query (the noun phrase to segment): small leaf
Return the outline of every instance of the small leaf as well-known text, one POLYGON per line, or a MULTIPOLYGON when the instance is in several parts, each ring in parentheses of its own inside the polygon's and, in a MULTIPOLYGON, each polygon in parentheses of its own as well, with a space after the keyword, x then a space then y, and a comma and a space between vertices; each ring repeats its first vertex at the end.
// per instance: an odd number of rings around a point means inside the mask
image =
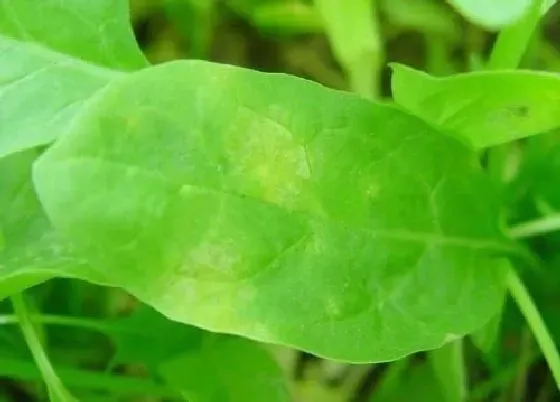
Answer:
POLYGON ((487 71, 458 74, 450 77, 436 78, 425 73, 400 64, 393 64, 392 87, 393 96, 396 102, 414 114, 435 125, 459 134, 475 146, 480 148, 501 144, 547 131, 560 126, 560 75, 553 73, 521 70, 487 71))
POLYGON ((498 226, 499 200, 472 152, 453 138, 447 137, 403 112, 289 76, 261 73, 207 62, 183 61, 156 66, 114 82, 88 108, 68 133, 45 153, 34 165, 35 187, 51 221, 99 273, 172 319, 214 331, 239 334, 263 341, 289 345, 334 359, 358 362, 392 360, 416 350, 438 347, 452 334, 463 334, 474 330, 494 314, 503 294, 504 273, 495 257, 512 249, 498 226))
POLYGON ((378 3, 380 8, 391 24, 397 26, 424 33, 440 35, 447 40, 451 42, 461 40, 462 34, 457 23, 458 16, 448 7, 442 2, 435 0, 383 0, 378 3))
POLYGON ((380 41, 373 2, 369 0, 349 0, 349 2, 343 2, 339 0, 315 0, 317 9, 322 18, 325 30, 328 35, 334 54, 345 70, 348 76, 352 90, 368 98, 375 98, 377 94, 376 71, 379 67, 382 48, 380 41))
POLYGON ((179 390, 188 402, 259 402, 263 401, 278 402, 289 402, 290 398, 282 372, 268 353, 257 344, 251 341, 237 337, 208 335, 202 348, 172 359, 161 366, 160 373, 164 380, 179 390))
MULTIPOLYGON (((490 29, 499 29, 512 24, 519 20, 530 8, 533 0, 494 0, 490 1, 486 0, 448 0, 448 2, 456 8, 458 12, 472 22, 490 29)), ((543 8, 547 9, 546 3, 543 8)), ((551 1, 545 0, 549 3, 551 1)))

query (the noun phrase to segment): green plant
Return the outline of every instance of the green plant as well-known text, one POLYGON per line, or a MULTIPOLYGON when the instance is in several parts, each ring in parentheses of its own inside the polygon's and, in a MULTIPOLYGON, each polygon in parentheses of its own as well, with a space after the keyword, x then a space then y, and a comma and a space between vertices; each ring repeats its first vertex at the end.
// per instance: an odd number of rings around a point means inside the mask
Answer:
MULTIPOLYGON (((560 228, 555 212, 557 193, 550 181, 519 184, 530 200, 536 199, 545 216, 524 223, 506 207, 509 188, 503 180, 512 142, 560 128, 560 78, 554 73, 516 69, 540 17, 551 2, 526 1, 504 21, 470 1, 452 1, 474 21, 503 27, 485 70, 437 78, 400 64, 392 64, 392 104, 364 99, 378 97, 377 76, 383 62, 377 23, 370 18, 372 2, 356 1, 354 12, 343 13, 340 2, 323 0, 316 3, 335 52, 356 94, 327 88, 308 80, 206 61, 184 60, 150 65, 133 39, 126 1, 6 0, 0 6, 0 298, 11 298, 15 315, 5 315, 5 322, 19 322, 52 401, 76 401, 63 384, 96 390, 102 384, 115 395, 132 391, 197 401, 289 400, 289 394, 279 368, 255 341, 287 346, 333 360, 356 363, 393 361, 426 349, 445 401, 465 400, 462 339, 470 333, 482 349, 495 340, 491 325, 498 319, 507 290, 513 295, 560 387, 560 359, 552 338, 519 276, 518 268, 539 269, 540 263, 521 239, 546 234, 560 228), (45 324, 85 327, 113 338, 117 349, 112 365, 139 359, 166 384, 53 368, 43 347, 45 324), (20 293, 53 278, 69 278, 124 290, 146 305, 129 317, 107 321, 38 314, 20 293), (193 381, 204 370, 215 375, 193 381), (345 36, 354 27, 360 40, 345 36)), ((14 356, 0 358, 7 375, 37 378, 37 373, 14 356)), ((537 142, 529 148, 540 154, 551 149, 537 142)), ((535 169, 554 170, 553 163, 535 169)))

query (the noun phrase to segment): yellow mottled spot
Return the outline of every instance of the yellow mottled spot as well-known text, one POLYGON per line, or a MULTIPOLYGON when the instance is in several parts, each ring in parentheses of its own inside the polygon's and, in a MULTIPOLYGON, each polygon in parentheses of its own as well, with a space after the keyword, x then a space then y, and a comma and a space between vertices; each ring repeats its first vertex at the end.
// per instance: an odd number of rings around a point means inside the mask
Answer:
POLYGON ((339 299, 334 297, 329 297, 326 299, 325 308, 326 316, 332 319, 338 319, 343 318, 342 314, 344 313, 344 309, 339 299))
POLYGON ((209 239, 202 242, 188 251, 181 267, 181 273, 190 276, 202 279, 219 280, 230 280, 238 278, 242 272, 238 272, 241 258, 233 242, 226 239, 218 240, 209 239))
POLYGON ((294 137, 287 127, 272 119, 258 114, 248 109, 241 109, 237 117, 237 121, 234 125, 235 129, 227 140, 228 155, 233 167, 233 179, 246 193, 272 203, 291 208, 303 208, 307 195, 306 186, 311 176, 311 171, 305 146, 294 137))
POLYGON ((370 183, 366 190, 366 195, 368 199, 372 199, 376 198, 379 194, 381 190, 381 188, 379 184, 375 183, 370 183))

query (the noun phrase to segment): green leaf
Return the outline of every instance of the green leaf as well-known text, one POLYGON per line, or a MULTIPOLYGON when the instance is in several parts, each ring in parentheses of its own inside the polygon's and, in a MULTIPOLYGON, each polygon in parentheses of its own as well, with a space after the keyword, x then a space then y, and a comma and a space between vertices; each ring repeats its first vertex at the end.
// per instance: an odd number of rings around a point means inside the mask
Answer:
POLYGON ((400 64, 392 64, 392 90, 395 101, 412 113, 435 125, 459 134, 476 147, 481 148, 500 144, 544 132, 560 126, 560 75, 553 73, 521 70, 485 71, 459 74, 443 78, 435 78, 425 73, 400 64))
POLYGON ((3 0, 0 4, 0 36, 35 45, 106 67, 121 70, 134 70, 145 67, 147 63, 136 42, 129 21, 128 0, 100 0, 92 1, 58 0, 3 0))
POLYGON ((89 279, 95 282, 104 282, 100 275, 91 271, 86 262, 73 254, 69 245, 61 241, 53 230, 37 200, 31 181, 31 165, 38 154, 34 149, 26 152, 14 155, 0 160, 0 226, 3 232, 4 247, 0 249, 0 300, 23 289, 37 284, 55 276, 67 276, 72 277, 76 269, 82 276, 86 271, 89 279))
POLYGON ((172 386, 176 387, 189 402, 259 402, 264 400, 274 402, 288 402, 290 398, 282 372, 270 355, 256 343, 241 338, 226 336, 208 336, 201 349, 177 357, 163 364, 160 370, 161 376, 172 386))
POLYGON ((5 0, 0 3, 0 53, 3 59, 0 68, 0 158, 33 147, 49 144, 64 133, 74 116, 79 113, 84 104, 93 94, 112 80, 120 76, 120 72, 107 69, 132 70, 147 66, 146 62, 136 43, 129 23, 127 2, 123 0, 97 0, 93 2, 50 0, 5 0))
POLYGON ((0 140, 0 158, 30 148, 48 144, 64 133, 73 117, 80 112, 86 100, 111 80, 122 74, 60 54, 30 43, 16 41, 0 36, 0 53, 3 57, 0 67, 0 140))
POLYGON ((76 122, 71 131, 48 150, 34 165, 34 181, 41 201, 56 229, 72 241, 92 266, 106 275, 112 284, 121 286, 171 319, 209 329, 292 346, 334 359, 358 362, 391 360, 420 349, 436 348, 452 336, 473 331, 495 313, 503 294, 504 273, 496 257, 511 250, 498 225, 499 203, 488 178, 481 171, 475 154, 457 140, 443 135, 404 112, 290 76, 260 73, 235 67, 197 61, 184 61, 161 65, 113 82, 76 122))
POLYGON ((494 0, 490 1, 484 0, 448 0, 449 3, 456 8, 458 12, 472 22, 490 29, 499 29, 517 22, 530 8, 533 1, 540 1, 542 11, 543 15, 555 2, 555 0, 494 0))
POLYGON ((175 356, 200 347, 204 332, 197 328, 183 324, 177 323, 169 320, 159 313, 148 306, 142 305, 131 315, 107 325, 115 346, 116 352, 112 360, 112 366, 127 363, 141 363, 146 365, 155 372, 161 363, 175 356))

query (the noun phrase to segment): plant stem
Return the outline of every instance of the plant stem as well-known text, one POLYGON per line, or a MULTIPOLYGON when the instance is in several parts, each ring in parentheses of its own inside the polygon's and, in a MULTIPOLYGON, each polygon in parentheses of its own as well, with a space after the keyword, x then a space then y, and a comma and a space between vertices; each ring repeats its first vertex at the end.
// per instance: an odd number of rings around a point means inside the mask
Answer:
POLYGON ((467 381, 464 363, 463 346, 462 339, 458 339, 428 353, 428 359, 433 369, 445 399, 450 402, 459 402, 466 400, 466 385, 467 381))
POLYGON ((519 21, 514 24, 503 29, 500 33, 494 45, 487 68, 492 70, 499 69, 512 69, 517 68, 522 58, 525 53, 529 42, 539 22, 541 14, 541 10, 545 0, 533 0, 529 10, 519 21))
POLYGON ((75 402, 77 401, 66 389, 54 370, 43 348, 32 323, 29 318, 29 313, 23 295, 20 293, 11 297, 13 308, 18 320, 25 340, 48 388, 49 396, 50 400, 54 402, 75 402))
MULTIPOLYGON (((108 326, 99 321, 74 317, 54 315, 45 315, 41 314, 39 315, 29 314, 28 318, 30 322, 37 324, 39 323, 45 325, 53 325, 73 327, 77 327, 103 333, 111 332, 111 330, 108 326)), ((0 325, 15 324, 19 323, 18 315, 6 314, 4 315, 0 315, 0 325)))
POLYGON ((560 356, 552 338, 536 306, 530 296, 526 288, 514 269, 510 269, 508 276, 507 283, 510 294, 517 304, 537 342, 548 364, 559 390, 560 390, 560 356))
POLYGON ((521 223, 514 226, 509 230, 510 236, 518 239, 523 238, 534 237, 556 231, 560 231, 560 214, 553 214, 555 215, 550 215, 534 220, 521 223))
POLYGON ((343 3, 339 0, 315 0, 316 6, 323 20, 325 30, 329 39, 333 52, 346 74, 349 82, 350 89, 368 99, 378 98, 380 94, 380 76, 383 60, 383 50, 377 13, 377 0, 351 0, 343 3))

